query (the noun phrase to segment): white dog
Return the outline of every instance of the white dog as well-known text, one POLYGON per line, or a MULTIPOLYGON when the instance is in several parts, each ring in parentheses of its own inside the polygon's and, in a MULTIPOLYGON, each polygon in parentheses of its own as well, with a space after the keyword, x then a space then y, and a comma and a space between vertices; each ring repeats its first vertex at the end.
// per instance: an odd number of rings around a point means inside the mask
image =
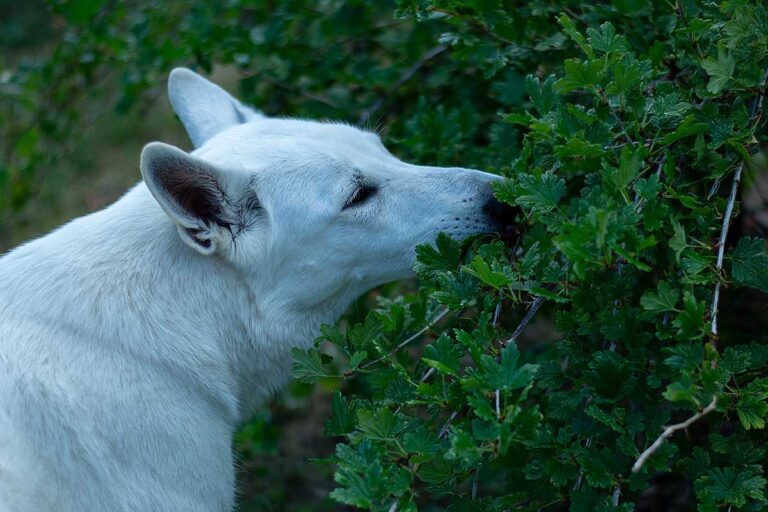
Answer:
POLYGON ((163 143, 151 143, 143 149, 140 167, 144 180, 110 207, 77 220, 0 258, 0 511, 230 511, 234 496, 232 434, 237 425, 289 378, 291 347, 309 347, 321 324, 335 321, 357 295, 385 282, 412 276, 415 245, 431 242, 440 230, 458 238, 495 230, 511 221, 511 210, 494 201, 489 185, 495 176, 468 169, 423 167, 403 163, 386 150, 376 135, 344 124, 268 118, 240 103, 219 87, 186 69, 175 69, 169 79, 170 100, 197 149, 190 154, 163 143))

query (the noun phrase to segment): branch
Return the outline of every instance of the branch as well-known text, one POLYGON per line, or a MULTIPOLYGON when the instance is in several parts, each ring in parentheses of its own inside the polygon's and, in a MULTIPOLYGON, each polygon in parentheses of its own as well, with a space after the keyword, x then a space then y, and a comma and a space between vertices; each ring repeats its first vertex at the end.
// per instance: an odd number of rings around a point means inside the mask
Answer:
POLYGON ((443 438, 447 433, 449 429, 451 424, 458 414, 458 411, 454 410, 450 415, 446 422, 445 423, 441 428, 438 434, 439 438, 443 438))
POLYGON ((359 116, 358 124, 362 125, 366 123, 370 118, 383 104, 387 97, 392 94, 415 75, 424 65, 448 49, 446 45, 441 44, 430 49, 411 66, 403 72, 398 80, 393 85, 389 87, 385 93, 381 95, 366 109, 359 116))
MULTIPOLYGON (((711 308, 711 333, 713 337, 713 341, 716 341, 718 336, 718 327, 717 318, 719 303, 721 284, 719 278, 722 270, 727 236, 729 229, 732 215, 744 166, 744 161, 742 160, 737 167, 734 176, 723 220, 718 246, 718 250, 716 268, 718 275, 718 280, 715 286, 711 308)), ((750 118, 755 122, 760 114, 764 97, 762 91, 753 101, 750 114, 750 118)), ((768 69, 766 69, 763 76, 762 85, 768 80, 768 69)))
POLYGON ((614 508, 618 507, 621 494, 621 483, 617 482, 614 488, 612 496, 612 505, 614 508))
MULTIPOLYGON (((544 300, 542 296, 537 296, 531 304, 520 322, 510 338, 502 344, 502 347, 512 342, 515 342, 517 337, 519 336, 537 312, 544 300)), ((500 403, 500 390, 496 388, 495 395, 495 410, 498 418, 501 416, 500 403)))
POLYGON ((516 44, 514 42, 499 35, 494 32, 485 24, 474 19, 464 16, 452 11, 445 9, 435 7, 431 7, 430 10, 434 12, 441 13, 467 22, 477 30, 497 41, 511 46, 516 44))
POLYGON ((504 344, 505 345, 516 341, 516 338, 519 337, 522 332, 533 318, 536 313, 542 304, 544 300, 544 298, 540 296, 536 296, 534 300, 529 307, 520 323, 515 330, 512 335, 504 344))
POLYGON ((387 358, 392 356, 404 347, 425 333, 430 329, 445 316, 449 313, 449 309, 444 309, 423 328, 409 337, 394 348, 386 355, 373 360, 361 366, 360 369, 365 369, 387 358))
MULTIPOLYGON (((720 275, 722 271, 727 237, 744 166, 743 159, 736 168, 729 195, 723 219, 718 246, 716 268, 718 275, 718 280, 715 286, 710 313, 711 319, 710 329, 713 343, 716 343, 719 333, 717 319, 721 286, 720 275)), ((632 467, 632 472, 636 473, 641 469, 649 457, 655 453, 667 439, 677 431, 686 428, 699 419, 716 409, 716 395, 710 404, 684 422, 666 427, 660 436, 641 454, 632 467)), ((750 111, 750 120, 754 123, 753 130, 757 125, 761 115, 764 96, 762 89, 768 79, 768 67, 764 72, 761 84, 761 90, 754 99, 750 111)), ((717 180, 709 195, 713 195, 719 184, 717 180)))
POLYGON ((664 441, 678 431, 688 428, 691 424, 713 411, 716 407, 716 396, 709 405, 699 412, 692 416, 686 421, 666 427, 662 433, 637 459, 632 468, 633 473, 638 473, 649 457, 653 455, 662 445, 664 441))

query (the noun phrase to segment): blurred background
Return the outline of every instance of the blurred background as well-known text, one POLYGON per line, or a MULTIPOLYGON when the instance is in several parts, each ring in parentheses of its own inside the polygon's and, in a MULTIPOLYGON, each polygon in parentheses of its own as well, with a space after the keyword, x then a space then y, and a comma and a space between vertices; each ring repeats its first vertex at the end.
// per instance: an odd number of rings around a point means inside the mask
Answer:
MULTIPOLYGON (((515 19, 463 19, 461 12, 434 9, 427 15, 401 6, 413 3, 378 0, 224 0, 219 2, 71 0, 0 1, 0 252, 47 232, 72 218, 107 206, 139 180, 138 158, 143 144, 158 140, 191 150, 190 142, 169 106, 165 90, 167 75, 174 66, 187 66, 208 76, 238 97, 268 114, 340 120, 380 130, 389 148, 401 158, 422 164, 458 165, 502 172, 517 153, 521 135, 498 114, 524 105, 524 70, 536 69, 541 77, 573 52, 554 21, 555 14, 578 6, 585 14, 598 9, 601 20, 615 15, 618 31, 645 2, 622 0, 602 6, 580 6, 580 2, 542 2, 535 9, 523 8, 515 19)), ((323 435, 323 420, 329 416, 328 390, 294 383, 243 427, 237 436, 240 511, 343 510, 326 496, 333 487, 332 467, 306 460, 331 456, 335 440, 323 435)), ((765 238, 768 225, 766 173, 750 173, 743 197, 745 209, 733 229, 765 238)), ((354 305, 345 322, 362 318, 373 300, 367 296, 354 305)), ((546 319, 528 329, 529 337, 542 339, 551 326, 546 319)), ((396 294, 402 285, 390 285, 376 294, 396 294)), ((643 37, 629 29, 628 37, 643 37)))

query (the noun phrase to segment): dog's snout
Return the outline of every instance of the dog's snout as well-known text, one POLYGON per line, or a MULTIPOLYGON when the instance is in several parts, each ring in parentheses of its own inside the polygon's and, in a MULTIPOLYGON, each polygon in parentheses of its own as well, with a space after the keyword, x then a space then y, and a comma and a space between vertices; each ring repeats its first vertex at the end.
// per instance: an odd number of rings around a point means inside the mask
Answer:
POLYGON ((502 202, 498 201, 492 194, 483 205, 482 210, 487 217, 490 223, 495 226, 498 231, 503 234, 514 229, 514 222, 516 217, 519 212, 519 209, 502 202))

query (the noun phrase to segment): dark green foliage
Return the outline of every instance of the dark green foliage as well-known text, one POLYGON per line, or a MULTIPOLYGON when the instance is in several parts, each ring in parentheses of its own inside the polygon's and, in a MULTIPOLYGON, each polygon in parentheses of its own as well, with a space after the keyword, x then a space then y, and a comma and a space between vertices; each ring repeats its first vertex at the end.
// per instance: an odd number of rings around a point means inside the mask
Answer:
POLYGON ((418 248, 419 292, 391 299, 380 295, 374 308, 343 329, 325 325, 317 348, 295 352, 295 376, 334 389, 325 434, 335 437, 336 502, 374 510, 632 510, 662 472, 692 487, 698 510, 761 510, 768 507, 765 472, 768 404, 768 321, 765 317, 768 265, 765 241, 730 231, 723 268, 718 268, 717 251, 734 173, 768 140, 759 105, 768 66, 768 10, 754 1, 628 0, 601 3, 488 0, 409 0, 370 2, 233 1, 197 4, 137 2, 129 7, 95 0, 50 4, 57 17, 65 20, 67 34, 49 59, 19 70, 9 79, 23 91, 25 101, 11 103, 16 112, 0 177, 3 209, 20 207, 43 163, 60 152, 80 94, 92 90, 108 69, 119 75, 117 109, 132 109, 173 65, 231 65, 241 72, 242 95, 270 114, 294 114, 380 124, 391 147, 403 158, 423 163, 484 168, 507 176, 496 188, 498 198, 520 208, 520 239, 458 242, 441 235, 435 245, 418 248), (684 421, 714 403, 715 407, 684 431, 672 434, 634 474, 630 468, 668 425, 684 421), (721 286, 719 334, 712 333, 713 291, 721 286), (551 328, 544 335, 523 330, 532 316, 551 328), (762 301, 762 316, 741 312, 752 301, 762 301))

